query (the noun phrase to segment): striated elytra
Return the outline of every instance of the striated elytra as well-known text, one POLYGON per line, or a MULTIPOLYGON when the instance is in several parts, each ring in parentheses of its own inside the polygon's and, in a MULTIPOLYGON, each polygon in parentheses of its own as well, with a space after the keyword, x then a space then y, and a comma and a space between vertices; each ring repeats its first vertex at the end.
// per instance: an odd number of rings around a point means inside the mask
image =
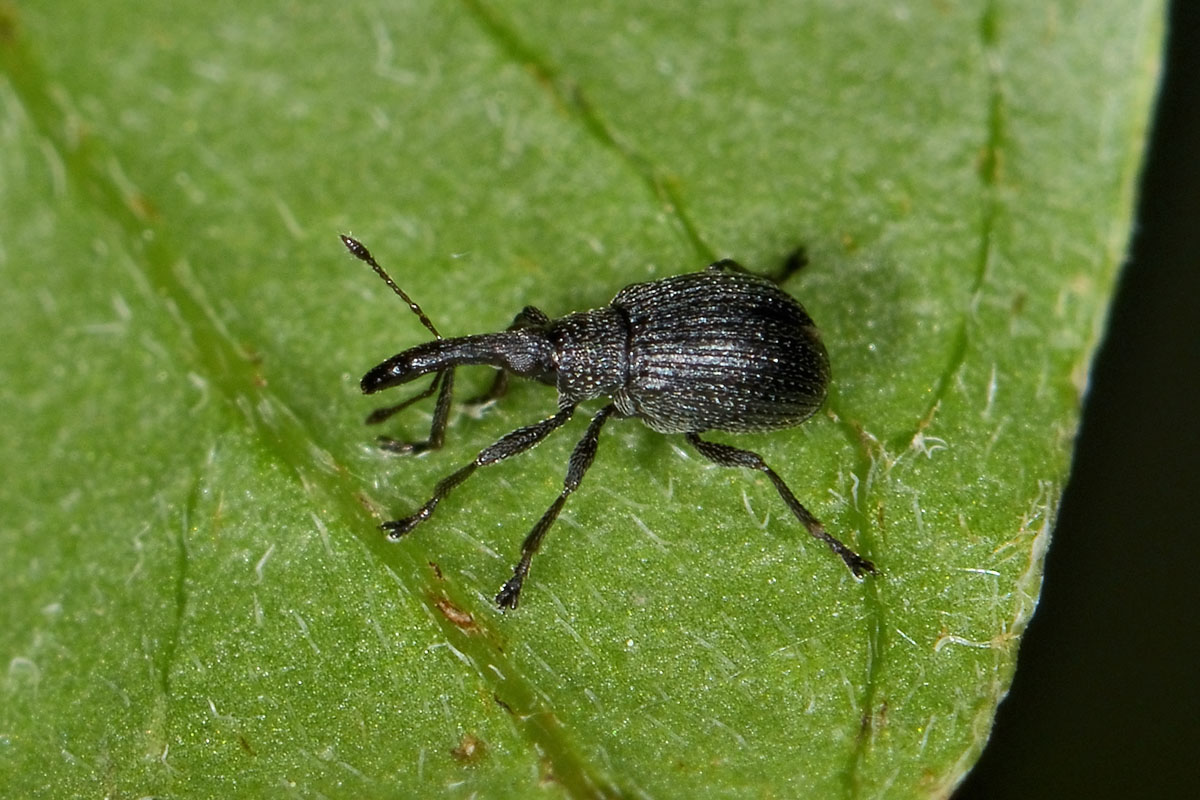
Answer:
MULTIPOLYGON (((437 393, 430 435, 424 442, 402 442, 381 436, 381 447, 392 452, 416 453, 442 446, 451 403, 455 366, 488 365, 499 370, 490 390, 470 403, 489 403, 505 393, 508 373, 554 386, 558 393, 558 412, 537 423, 513 431, 480 452, 473 461, 438 482, 430 499, 413 514, 381 525, 395 541, 429 518, 442 499, 474 471, 530 449, 568 421, 580 403, 601 397, 611 400, 594 417, 571 455, 562 491, 525 538, 518 563, 494 600, 502 608, 516 609, 531 560, 567 499, 577 488, 595 456, 600 430, 609 418, 638 418, 656 432, 684 435, 702 456, 720 465, 758 470, 768 476, 789 509, 811 535, 827 543, 858 578, 876 567, 828 533, 757 453, 699 438, 706 431, 746 432, 775 430, 797 425, 813 415, 825 398, 830 377, 828 357, 814 324, 801 305, 770 279, 748 272, 732 260, 717 261, 705 270, 624 287, 606 307, 551 319, 534 306, 523 308, 506 331, 444 339, 418 305, 398 287, 359 241, 341 236, 350 253, 368 264, 409 306, 436 339, 396 354, 367 372, 360 385, 369 395, 434 372, 433 381, 424 391, 397 404, 376 410, 367 420, 377 424, 417 401, 437 393)), ((793 269, 802 263, 798 254, 790 263, 793 269)))

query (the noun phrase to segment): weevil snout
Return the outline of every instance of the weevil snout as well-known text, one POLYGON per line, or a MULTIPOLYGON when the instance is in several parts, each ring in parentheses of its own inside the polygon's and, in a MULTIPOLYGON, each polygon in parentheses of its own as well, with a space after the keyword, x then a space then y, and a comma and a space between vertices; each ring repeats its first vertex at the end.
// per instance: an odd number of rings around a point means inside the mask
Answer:
POLYGON ((418 376, 411 368, 411 360, 407 353, 400 353, 372 368, 362 377, 360 384, 363 394, 370 394, 408 382, 418 376))

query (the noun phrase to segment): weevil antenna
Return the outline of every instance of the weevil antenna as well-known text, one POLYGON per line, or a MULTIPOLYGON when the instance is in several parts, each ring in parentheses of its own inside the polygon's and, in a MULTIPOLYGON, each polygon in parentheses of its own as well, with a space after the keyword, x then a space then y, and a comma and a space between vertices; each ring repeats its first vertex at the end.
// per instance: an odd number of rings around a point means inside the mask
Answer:
POLYGON ((434 325, 418 304, 409 297, 390 277, 387 273, 378 263, 367 248, 360 241, 345 235, 339 235, 342 241, 352 255, 371 266, 378 276, 383 279, 396 295, 400 297, 419 318, 423 325, 438 339, 443 338, 434 325))

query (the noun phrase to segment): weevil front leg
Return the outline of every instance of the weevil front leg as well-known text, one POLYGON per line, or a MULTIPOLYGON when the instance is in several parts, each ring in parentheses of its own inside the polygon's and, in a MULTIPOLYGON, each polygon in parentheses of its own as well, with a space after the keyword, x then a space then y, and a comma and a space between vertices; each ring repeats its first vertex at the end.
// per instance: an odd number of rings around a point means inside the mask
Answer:
POLYGON ((393 405, 376 408, 365 418, 365 424, 370 425, 380 424, 406 408, 432 395, 439 387, 442 377, 442 373, 436 373, 434 379, 426 389, 415 395, 393 405))
POLYGON ((393 406, 376 409, 367 419, 367 424, 375 424, 387 419, 401 410, 433 393, 440 384, 428 440, 412 442, 403 441, 387 436, 379 436, 376 441, 380 449, 393 453, 416 454, 430 450, 440 449, 443 445, 452 399, 454 374, 453 369, 447 369, 438 373, 428 388, 419 394, 393 406))

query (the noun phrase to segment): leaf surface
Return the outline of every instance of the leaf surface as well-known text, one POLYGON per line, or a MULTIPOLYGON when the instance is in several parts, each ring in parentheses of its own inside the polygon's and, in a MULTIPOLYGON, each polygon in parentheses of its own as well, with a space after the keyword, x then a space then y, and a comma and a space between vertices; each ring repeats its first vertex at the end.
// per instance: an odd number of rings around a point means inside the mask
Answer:
MULTIPOLYGON (((1020 636, 1033 610, 1092 355, 1125 242, 1162 37, 1160 3, 775 4, 463 3, 98 5, 34 3, 3 7, 0 85, 0 270, 7 308, 0 323, 0 451, 8 467, 0 489, 0 653, 6 662, 0 765, 14 794, 75 795, 521 796, 538 786, 548 796, 945 796, 976 759, 1013 672, 1020 636), (605 304, 622 285, 692 270, 726 255, 763 271, 803 244, 812 263, 787 284, 822 327, 835 377, 827 410, 793 431, 716 439, 759 451, 827 527, 881 568, 861 583, 792 520, 766 479, 709 465, 682 441, 621 420, 604 429, 597 461, 548 538, 515 614, 491 608, 528 528, 556 494, 585 413, 530 454, 478 472, 402 544, 385 544, 375 525, 417 507, 435 483, 504 433, 552 413, 553 390, 523 383, 483 416, 455 413, 444 450, 408 460, 377 453, 356 380, 370 365, 425 338, 418 321, 336 242, 339 231, 359 236, 448 336, 503 328, 526 303, 556 315, 605 304)), ((428 402, 387 423, 389 435, 420 438, 433 410, 428 402)), ((460 370, 460 397, 486 387, 487 370, 460 370)))

